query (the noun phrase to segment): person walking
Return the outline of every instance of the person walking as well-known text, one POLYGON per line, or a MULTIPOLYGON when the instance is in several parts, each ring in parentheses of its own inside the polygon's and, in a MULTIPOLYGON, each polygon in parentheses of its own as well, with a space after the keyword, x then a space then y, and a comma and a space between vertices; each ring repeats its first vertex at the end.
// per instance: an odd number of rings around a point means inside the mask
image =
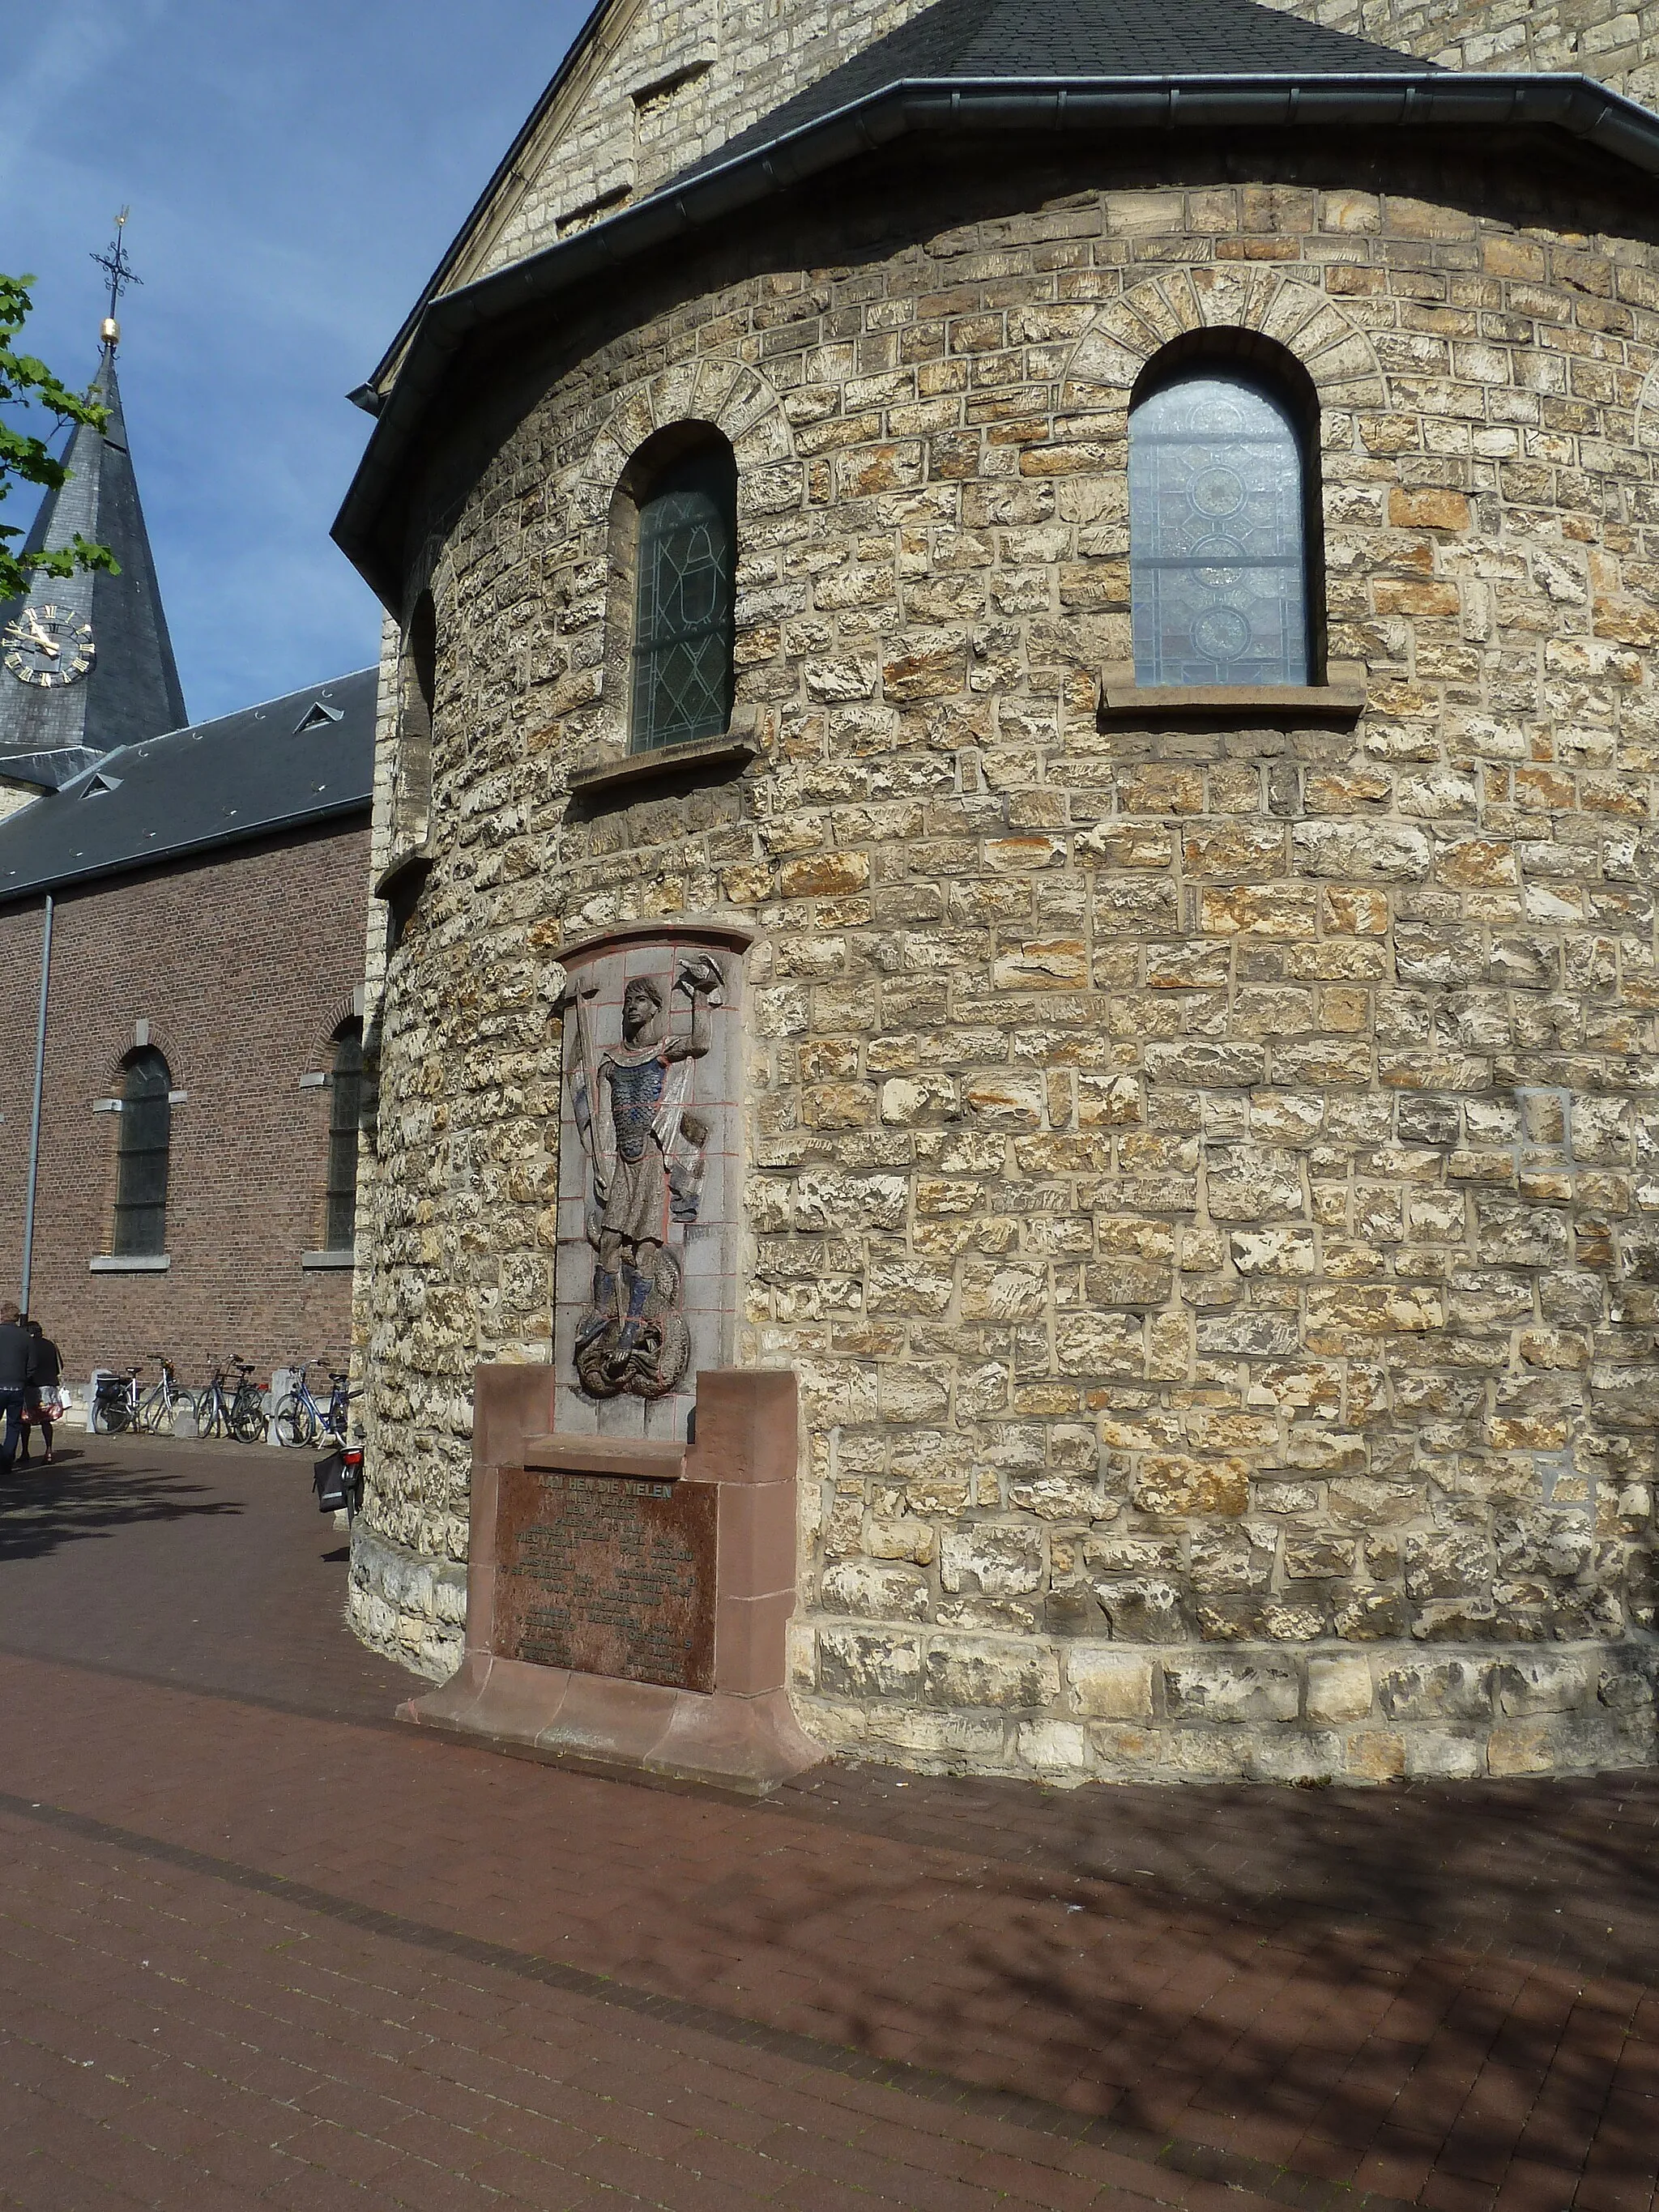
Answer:
POLYGON ((9 1474, 16 1454, 22 1413, 27 1393, 35 1376, 35 1339, 21 1323, 16 1303, 0 1304, 0 1475, 9 1474))
POLYGON ((46 1337, 40 1320, 28 1316, 22 1323, 35 1341, 35 1373, 33 1381, 27 1387, 21 1434, 19 1460, 25 1464, 29 1461, 30 1426, 38 1424, 42 1434, 45 1463, 53 1463, 52 1440, 54 1419, 61 1418, 60 1387, 62 1369, 61 1356, 54 1342, 46 1337))

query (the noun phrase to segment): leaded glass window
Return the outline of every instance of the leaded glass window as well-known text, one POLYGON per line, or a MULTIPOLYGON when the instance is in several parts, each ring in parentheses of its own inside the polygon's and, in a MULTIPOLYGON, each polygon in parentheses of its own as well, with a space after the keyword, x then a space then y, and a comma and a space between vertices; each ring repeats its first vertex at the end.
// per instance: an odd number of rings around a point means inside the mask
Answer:
POLYGON ((1133 410, 1130 422, 1129 478, 1133 650, 1137 683, 1151 685, 1303 685, 1310 681, 1302 440, 1286 407, 1276 396, 1244 376, 1206 368, 1159 388, 1133 410))
POLYGON ((343 1252, 354 1247, 359 1133, 363 1088, 363 1051, 362 1023, 356 1020, 345 1026, 336 1038, 331 1088, 331 1109, 325 1236, 326 1249, 343 1252))
POLYGON ((122 1100, 112 1252, 118 1255, 154 1255, 166 1251, 166 1215, 171 1135, 170 1072, 163 1055, 151 1048, 135 1053, 127 1061, 122 1100))
POLYGON ((721 734, 729 726, 732 685, 735 542, 735 467, 729 450, 702 447, 667 465, 654 479, 639 512, 637 589, 633 653, 631 745, 639 751, 721 734))

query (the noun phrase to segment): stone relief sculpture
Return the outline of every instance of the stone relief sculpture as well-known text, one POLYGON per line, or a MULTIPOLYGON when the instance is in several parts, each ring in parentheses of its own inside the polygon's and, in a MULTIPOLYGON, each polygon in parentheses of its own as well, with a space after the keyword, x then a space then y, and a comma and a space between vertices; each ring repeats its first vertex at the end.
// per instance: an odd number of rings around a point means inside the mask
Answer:
POLYGON ((577 1044, 571 1077, 573 1118, 582 1145, 586 1168, 586 1235, 595 1255, 591 1302, 576 1326, 572 1357, 580 1386, 594 1399, 664 1397, 680 1385, 691 1357, 690 1332, 683 1310, 684 1265, 675 1231, 697 1221, 712 1125, 694 1105, 694 1065, 711 1049, 710 1009, 720 1003, 726 979, 714 957, 698 951, 680 957, 666 1007, 659 983, 635 975, 622 992, 619 1039, 607 1043, 595 1040, 592 984, 575 984, 563 1002, 574 1018, 577 1044), (678 1033, 672 1028, 673 1000, 689 1001, 689 1026, 678 1033))

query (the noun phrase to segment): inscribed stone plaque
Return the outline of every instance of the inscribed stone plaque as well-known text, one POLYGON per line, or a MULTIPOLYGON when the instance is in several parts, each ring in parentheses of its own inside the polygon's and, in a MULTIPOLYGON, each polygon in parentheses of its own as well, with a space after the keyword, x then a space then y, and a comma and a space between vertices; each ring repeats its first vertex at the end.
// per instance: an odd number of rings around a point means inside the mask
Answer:
POLYGON ((502 1658, 703 1692, 714 1687, 714 1628, 717 1490, 714 1485, 574 1473, 503 1470, 500 1479, 494 1649, 502 1658))

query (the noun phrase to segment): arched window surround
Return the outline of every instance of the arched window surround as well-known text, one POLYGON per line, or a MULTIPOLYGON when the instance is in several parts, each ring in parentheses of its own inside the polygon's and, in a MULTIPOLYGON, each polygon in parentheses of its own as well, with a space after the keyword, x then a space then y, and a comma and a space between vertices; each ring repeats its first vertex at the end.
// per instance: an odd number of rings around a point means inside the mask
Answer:
POLYGON ((716 740, 727 732, 733 708, 737 558, 737 458, 725 433, 712 422, 690 418, 659 428, 632 454, 619 478, 611 503, 608 543, 609 588, 605 696, 606 735, 622 751, 636 756, 684 743, 716 740), (717 523, 713 555, 690 579, 692 597, 702 591, 702 623, 683 629, 668 613, 666 601, 684 551, 685 526, 679 528, 680 544, 653 529, 659 501, 698 497, 717 523), (693 712, 675 705, 677 698, 693 702, 693 712))
POLYGON ((432 593, 428 589, 418 595, 404 631, 399 664, 398 726, 395 754, 391 828, 394 842, 404 843, 425 836, 430 805, 433 731, 436 674, 436 616, 432 593))
POLYGON ((166 1058, 154 1044, 137 1048, 124 1057, 111 1255, 122 1258, 156 1257, 165 1254, 172 1125, 172 1074, 166 1058))
MULTIPOLYGON (((1133 470, 1136 413, 1157 396, 1209 373, 1235 380, 1273 401, 1294 434, 1300 466, 1299 525, 1307 666, 1298 679, 1281 678, 1288 689, 1294 681, 1316 687, 1328 682, 1323 509, 1320 468, 1320 404, 1317 386, 1305 366, 1289 349, 1255 330, 1222 325, 1189 330, 1170 342, 1144 364, 1129 393, 1128 420, 1133 470)), ((1137 684, 1167 684, 1170 679, 1146 672, 1146 609, 1136 552, 1138 516, 1131 489, 1132 593, 1135 605, 1135 678, 1137 684)))
POLYGON ((354 1249, 356 1239, 357 1174, 364 1094, 364 1024, 361 1017, 353 1015, 340 1022, 332 1035, 328 1095, 330 1106, 327 1165, 325 1189, 324 1250, 340 1253, 354 1249))

